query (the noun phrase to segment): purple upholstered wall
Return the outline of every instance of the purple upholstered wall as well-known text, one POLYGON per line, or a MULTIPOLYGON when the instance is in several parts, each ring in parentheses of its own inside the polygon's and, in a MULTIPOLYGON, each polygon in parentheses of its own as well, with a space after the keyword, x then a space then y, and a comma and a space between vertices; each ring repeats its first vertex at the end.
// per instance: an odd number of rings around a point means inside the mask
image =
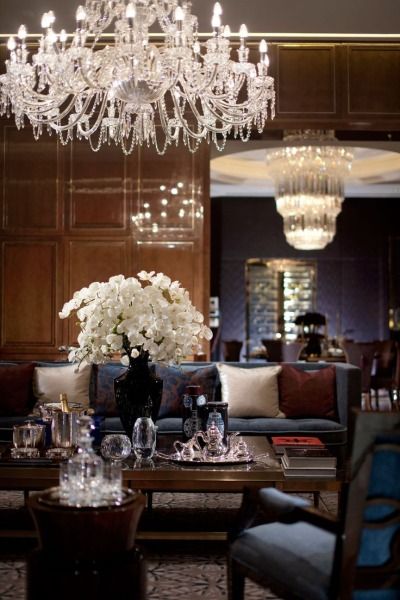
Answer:
MULTIPOLYGON (((334 241, 322 251, 300 252, 291 247, 285 241, 282 218, 277 213, 274 200, 270 198, 215 198, 212 202, 212 258, 211 267, 212 295, 220 296, 221 320, 221 339, 245 339, 245 287, 244 283, 245 261, 249 258, 284 258, 311 259, 317 261, 317 311, 327 315, 329 324, 329 335, 344 334, 357 340, 385 339, 389 336, 388 323, 388 308, 390 283, 389 270, 389 248, 391 239, 400 239, 400 221, 397 216, 400 199, 346 199, 337 222, 337 233, 334 241)), ((394 265, 390 272, 395 289, 400 289, 398 267, 394 265)))

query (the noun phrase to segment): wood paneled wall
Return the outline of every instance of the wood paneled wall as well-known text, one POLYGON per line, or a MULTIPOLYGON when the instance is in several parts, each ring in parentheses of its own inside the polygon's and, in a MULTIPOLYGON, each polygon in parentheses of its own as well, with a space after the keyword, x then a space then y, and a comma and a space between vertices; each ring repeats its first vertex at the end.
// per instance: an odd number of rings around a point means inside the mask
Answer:
POLYGON ((208 145, 203 145, 195 155, 182 148, 171 148, 163 158, 150 149, 141 148, 127 158, 118 147, 107 147, 95 154, 86 142, 76 142, 64 147, 55 138, 45 135, 36 143, 29 127, 18 132, 11 120, 3 119, 0 123, 0 205, 1 223, 0 232, 1 254, 0 274, 1 358, 60 358, 59 346, 73 344, 78 330, 71 319, 62 322, 57 315, 63 304, 77 290, 93 281, 103 281, 116 274, 134 275, 142 269, 161 271, 178 280, 189 290, 193 303, 208 316, 209 278, 209 166, 208 145), (176 244, 137 243, 131 217, 139 204, 146 185, 153 180, 158 187, 160 182, 181 181, 191 183, 204 206, 204 218, 197 230, 198 238, 189 240, 177 239, 176 244))
MULTIPOLYGON (((75 342, 76 330, 72 323, 58 320, 58 311, 73 292, 94 280, 104 280, 117 273, 131 275, 142 269, 163 271, 189 289, 194 304, 207 316, 209 291, 209 162, 208 147, 205 143, 194 156, 183 147, 171 148, 163 158, 145 147, 126 158, 118 148, 108 146, 95 154, 84 141, 63 147, 46 134, 36 143, 29 127, 21 131, 16 130, 12 121, 4 118, 0 123, 0 315, 1 321, 0 358, 57 358, 59 346, 75 342), (131 216, 141 203, 149 182, 168 180, 173 176, 192 183, 204 205, 204 218, 199 237, 195 240, 179 240, 171 247, 154 243, 136 244, 131 216)), ((383 131, 400 132, 400 44, 274 43, 270 46, 271 75, 275 77, 277 100, 276 120, 268 122, 265 135, 271 130, 325 128, 347 131, 348 140, 353 132, 383 131)), ((6 56, 4 45, 0 50, 0 60, 6 56)))
POLYGON ((294 43, 280 44, 270 44, 270 74, 275 78, 276 88, 276 118, 267 124, 267 130, 316 128, 356 131, 400 131, 400 43, 349 43, 294 43))

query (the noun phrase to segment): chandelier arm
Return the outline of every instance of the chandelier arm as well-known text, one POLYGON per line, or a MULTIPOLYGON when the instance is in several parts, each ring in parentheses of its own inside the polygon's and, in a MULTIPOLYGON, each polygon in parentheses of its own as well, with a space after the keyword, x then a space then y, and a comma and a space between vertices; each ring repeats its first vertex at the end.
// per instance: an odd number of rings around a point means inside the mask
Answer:
MULTIPOLYGON (((57 120, 61 120, 68 115, 72 107, 75 103, 76 99, 73 95, 72 98, 69 104, 64 110, 62 113, 57 115, 57 120)), ((47 108, 37 107, 37 105, 32 103, 31 105, 37 109, 36 113, 44 114, 50 110, 51 110, 51 108, 47 108)), ((43 123, 43 120, 35 120, 34 117, 29 117, 31 120, 37 123, 43 123)), ((48 119, 47 118, 46 123, 52 123, 55 118, 54 116, 54 119, 48 119)), ((62 103, 53 105, 54 108, 59 108, 60 104, 62 104, 64 101, 62 103)), ((26 112, 25 110, 25 114, 27 114, 26 112)))
POLYGON ((262 95, 262 90, 260 90, 256 97, 251 100, 247 100, 239 104, 237 104, 233 107, 228 103, 225 102, 222 96, 212 96, 205 94, 206 97, 210 96, 217 104, 221 106, 221 110, 228 112, 233 108, 234 110, 238 109, 241 110, 246 109, 250 106, 258 102, 258 101, 262 95))
MULTIPOLYGON (((205 93, 208 88, 213 85, 214 82, 216 78, 218 71, 218 66, 215 62, 212 73, 208 81, 199 89, 196 88, 196 92, 194 92, 198 95, 205 93)), ((186 83, 186 85, 190 85, 190 87, 192 87, 185 76, 183 75, 184 80, 186 83)), ((181 96, 182 95, 179 89, 178 87, 178 92, 181 96)), ((180 81, 181 85, 184 85, 181 83, 180 81)))
MULTIPOLYGON (((203 126, 202 133, 197 133, 193 132, 188 126, 186 121, 184 120, 178 102, 173 93, 172 96, 178 118, 183 128, 189 136, 195 139, 202 140, 206 135, 208 129, 209 131, 209 127, 204 125, 202 118, 200 114, 196 114, 197 112, 191 101, 189 97, 187 99, 197 119, 203 126)), ((220 133, 217 130, 216 133, 220 133)))
POLYGON ((79 131, 84 137, 89 138, 98 128, 104 116, 105 109, 106 109, 107 96, 105 93, 99 112, 99 114, 94 124, 91 128, 92 129, 86 130, 82 129, 81 124, 78 122, 77 126, 79 131))
MULTIPOLYGON (((189 104, 191 108, 194 115, 197 119, 203 126, 207 130, 218 134, 220 133, 222 134, 229 131, 231 127, 230 123, 221 128, 217 128, 204 122, 204 116, 199 113, 191 96, 185 89, 185 97, 189 104)), ((219 120, 223 122, 223 119, 216 113, 207 105, 211 113, 219 120)), ((174 103, 178 102, 177 101, 174 95, 173 94, 174 103)), ((203 101, 200 97, 200 101, 203 105, 203 101)), ((179 111, 179 105, 175 104, 176 105, 179 111)), ((195 134, 193 137, 197 137, 195 134)))
POLYGON ((57 108, 63 103, 57 103, 53 100, 46 99, 45 97, 31 88, 28 88, 26 85, 22 86, 20 85, 21 96, 18 97, 19 100, 22 98, 24 104, 33 108, 37 108, 39 111, 42 107, 42 105, 46 104, 50 107, 44 110, 48 110, 51 108, 57 108), (40 107, 34 101, 30 101, 24 98, 26 94, 36 97, 41 103, 40 107))
MULTIPOLYGON (((223 123, 225 123, 224 127, 220 129, 206 126, 208 127, 206 128, 215 133, 222 133, 227 132, 234 126, 242 126, 246 125, 246 124, 255 117, 248 116, 245 121, 241 120, 242 121, 238 121, 230 120, 228 123, 225 118, 218 114, 210 101, 209 102, 206 96, 203 100, 207 106, 207 108, 211 113, 214 117, 223 123)), ((196 112, 196 117, 200 120, 202 119, 201 115, 200 115, 195 108, 196 112)))
MULTIPOLYGON (((64 131, 71 130, 75 127, 80 120, 83 115, 85 114, 88 107, 92 98, 92 96, 88 96, 82 109, 77 115, 74 121, 69 123, 66 125, 59 125, 59 126, 54 123, 50 121, 48 123, 53 129, 59 133, 64 131)), ((41 122, 43 121, 38 121, 41 122)))
POLYGON ((82 60, 80 57, 78 60, 79 71, 84 81, 88 86, 90 89, 98 91, 103 89, 101 87, 99 88, 98 84, 91 80, 88 76, 86 72, 83 67, 82 60))
POLYGON ((164 108, 160 98, 157 102, 157 104, 158 108, 160 117, 161 125, 167 139, 170 140, 169 143, 177 139, 170 135, 169 130, 168 124, 164 108))
MULTIPOLYGON (((206 90, 213 84, 218 72, 218 65, 215 63, 212 75, 211 74, 210 80, 199 89, 194 89, 188 80, 183 75, 183 81, 179 80, 174 82, 174 86, 178 83, 183 87, 187 88, 189 85, 192 94, 200 95, 201 94, 207 95, 206 90)), ((184 95, 181 90, 177 86, 176 91, 181 97, 185 98, 188 93, 186 90, 184 95)), ((219 95, 213 95, 213 97, 218 98, 224 98, 228 95, 226 93, 219 95)), ((240 90, 241 84, 237 90, 235 86, 235 91, 236 91, 240 90)))

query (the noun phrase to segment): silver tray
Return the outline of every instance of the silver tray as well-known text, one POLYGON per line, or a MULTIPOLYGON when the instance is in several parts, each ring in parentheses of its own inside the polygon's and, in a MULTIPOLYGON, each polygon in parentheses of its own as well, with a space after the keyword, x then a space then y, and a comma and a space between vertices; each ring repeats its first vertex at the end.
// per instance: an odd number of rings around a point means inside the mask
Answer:
POLYGON ((230 458, 226 459, 222 456, 223 457, 217 457, 206 460, 201 460, 196 458, 191 460, 185 459, 180 458, 177 454, 173 454, 169 456, 164 454, 158 454, 159 458, 184 466, 226 466, 233 465, 248 464, 254 461, 254 457, 251 455, 245 458, 230 458))

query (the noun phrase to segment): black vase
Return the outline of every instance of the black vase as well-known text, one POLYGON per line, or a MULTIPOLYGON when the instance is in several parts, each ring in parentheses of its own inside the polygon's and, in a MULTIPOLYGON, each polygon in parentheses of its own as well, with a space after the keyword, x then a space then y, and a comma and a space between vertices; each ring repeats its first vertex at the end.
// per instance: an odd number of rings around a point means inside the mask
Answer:
POLYGON ((137 418, 142 417, 151 417, 154 422, 157 418, 161 402, 163 383, 161 379, 156 378, 150 369, 147 355, 140 355, 139 357, 130 359, 129 366, 125 372, 114 380, 114 388, 116 403, 121 421, 124 429, 130 440, 132 439, 133 427, 137 418))

